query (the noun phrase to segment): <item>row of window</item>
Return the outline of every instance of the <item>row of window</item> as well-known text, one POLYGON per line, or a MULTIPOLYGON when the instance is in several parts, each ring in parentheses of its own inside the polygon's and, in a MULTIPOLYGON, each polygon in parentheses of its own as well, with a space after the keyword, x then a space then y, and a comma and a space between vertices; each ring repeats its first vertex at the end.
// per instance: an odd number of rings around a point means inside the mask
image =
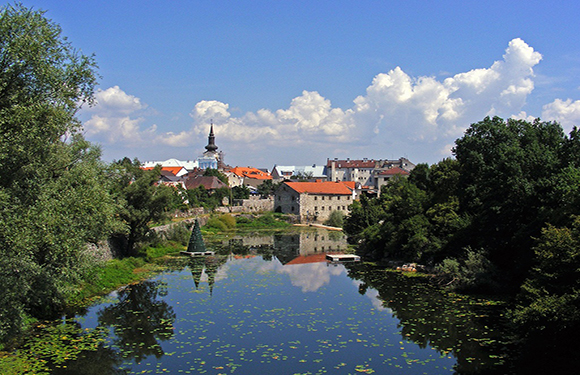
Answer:
MULTIPOLYGON (((336 200, 341 200, 341 196, 336 196, 336 200)), ((349 200, 350 200, 351 196, 346 196, 346 199, 349 200)), ((318 200, 318 196, 314 196, 314 200, 318 200)), ((321 196, 321 200, 325 200, 325 196, 321 196)), ((330 196, 329 195, 328 200, 332 200, 332 197, 330 196)))
MULTIPOLYGON (((338 206, 334 208, 338 210, 347 210, 346 206, 342 206, 342 209, 341 206, 338 206)), ((321 206, 320 208, 322 208, 319 210, 323 211, 325 210, 325 206, 321 206)), ((315 206, 314 209, 315 212, 318 211, 318 206, 315 206)), ((328 206, 328 210, 331 211, 333 207, 332 206, 328 206)))

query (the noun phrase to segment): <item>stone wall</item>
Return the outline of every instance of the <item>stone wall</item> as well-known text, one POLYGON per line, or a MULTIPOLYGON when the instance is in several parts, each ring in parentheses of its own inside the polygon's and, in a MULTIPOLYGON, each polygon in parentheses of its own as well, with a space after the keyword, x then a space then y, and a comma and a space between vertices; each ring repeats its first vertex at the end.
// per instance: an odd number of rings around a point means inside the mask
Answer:
POLYGON ((247 213, 268 212, 274 210, 274 201, 272 197, 267 198, 251 197, 250 199, 236 200, 234 202, 236 205, 229 207, 218 207, 213 211, 220 213, 247 213))

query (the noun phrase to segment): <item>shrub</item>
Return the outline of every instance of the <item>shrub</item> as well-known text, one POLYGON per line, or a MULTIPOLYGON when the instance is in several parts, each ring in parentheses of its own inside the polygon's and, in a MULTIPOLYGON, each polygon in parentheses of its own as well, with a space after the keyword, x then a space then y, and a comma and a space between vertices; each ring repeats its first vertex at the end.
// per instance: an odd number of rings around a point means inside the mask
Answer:
POLYGON ((485 250, 474 250, 466 248, 466 258, 458 260, 453 258, 443 260, 441 264, 436 267, 436 271, 443 277, 448 280, 447 285, 455 289, 463 291, 489 291, 497 287, 493 281, 494 279, 495 269, 492 263, 488 259, 485 250))
POLYGON ((188 243, 190 235, 190 230, 187 225, 183 223, 179 223, 172 226, 167 230, 165 235, 167 240, 179 243, 185 247, 188 243))
POLYGON ((345 215, 342 211, 335 210, 330 213, 329 217, 325 223, 325 225, 342 228, 343 227, 345 215))

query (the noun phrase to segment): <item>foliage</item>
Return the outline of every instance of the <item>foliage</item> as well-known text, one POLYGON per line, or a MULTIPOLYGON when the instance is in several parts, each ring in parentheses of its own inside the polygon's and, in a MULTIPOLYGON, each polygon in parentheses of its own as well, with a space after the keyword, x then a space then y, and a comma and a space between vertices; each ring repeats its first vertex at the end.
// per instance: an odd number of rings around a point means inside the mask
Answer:
POLYGON ((520 302, 513 313, 515 322, 527 332, 533 331, 537 332, 541 331, 548 332, 552 335, 561 337, 566 331, 570 334, 580 332, 580 217, 576 217, 571 227, 557 228, 551 225, 544 228, 537 244, 534 248, 535 258, 535 264, 529 276, 523 284, 519 298, 520 302))
POLYGON ((501 282, 504 292, 515 292, 532 266, 534 239, 539 237, 544 225, 570 226, 570 216, 580 214, 580 137, 577 127, 566 137, 558 123, 494 118, 488 118, 471 125, 463 137, 457 140, 454 149, 456 159, 445 159, 434 165, 418 164, 407 179, 396 179, 384 186, 379 198, 361 197, 360 201, 352 204, 344 227, 350 241, 359 244, 359 252, 375 259, 394 258, 440 266, 440 271, 455 278, 452 284, 463 289, 493 288, 501 282))
POLYGON ((218 169, 207 168, 204 172, 203 176, 212 176, 216 177, 227 186, 229 185, 229 181, 227 176, 217 170, 218 169))
POLYGON ((181 245, 186 246, 188 243, 191 232, 191 228, 187 225, 183 223, 176 223, 178 224, 171 225, 165 233, 165 238, 169 241, 180 243, 181 245))
POLYGON ((236 228, 236 220, 232 215, 227 214, 212 216, 208 221, 204 227, 205 230, 215 232, 225 231, 236 228))
POLYGON ((468 248, 464 257, 459 259, 451 258, 444 259, 437 267, 437 272, 443 277, 446 282, 446 286, 459 290, 473 292, 483 290, 488 291, 497 287, 494 275, 495 269, 492 263, 487 259, 486 252, 482 250, 473 250, 468 248))
POLYGON ((135 255, 135 245, 140 241, 144 240, 149 231, 149 225, 153 222, 164 219, 173 193, 173 188, 163 185, 156 185, 160 174, 160 166, 156 167, 152 170, 144 170, 140 168, 140 162, 136 159, 132 161, 128 157, 111 164, 109 174, 112 187, 112 191, 120 207, 118 216, 125 225, 125 230, 116 234, 126 238, 126 244, 125 255, 135 255))
POLYGON ((343 228, 342 227, 344 223, 344 219, 345 215, 342 211, 335 210, 330 213, 329 217, 325 223, 325 225, 341 228, 343 228))
POLYGON ((224 197, 230 197, 230 189, 226 187, 213 190, 213 191, 205 189, 203 186, 199 186, 196 188, 187 190, 188 199, 191 207, 203 207, 209 209, 213 209, 222 205, 222 201, 224 197))
POLYGON ((237 222, 236 224, 238 228, 270 229, 273 228, 284 228, 292 225, 286 220, 286 216, 278 213, 267 212, 261 215, 255 216, 238 216, 236 220, 237 222))
POLYGON ((274 194, 274 193, 278 188, 280 185, 280 183, 275 183, 271 180, 266 180, 261 183, 261 184, 257 186, 257 191, 261 196, 266 197, 274 194))
POLYGON ((100 159, 100 150, 83 139, 79 122, 74 115, 82 103, 91 103, 96 77, 94 57, 81 55, 62 35, 60 27, 45 17, 43 12, 28 9, 21 5, 5 5, 0 12, 0 256, 0 283, 4 288, 0 298, 0 340, 17 333, 27 316, 45 318, 53 316, 61 310, 70 287, 82 272, 85 262, 83 250, 87 242, 97 242, 117 227, 113 218, 115 206, 107 188, 107 179, 100 159))
POLYGON ((248 199, 250 196, 251 191, 250 190, 247 186, 243 185, 239 186, 236 186, 231 189, 233 199, 248 199))

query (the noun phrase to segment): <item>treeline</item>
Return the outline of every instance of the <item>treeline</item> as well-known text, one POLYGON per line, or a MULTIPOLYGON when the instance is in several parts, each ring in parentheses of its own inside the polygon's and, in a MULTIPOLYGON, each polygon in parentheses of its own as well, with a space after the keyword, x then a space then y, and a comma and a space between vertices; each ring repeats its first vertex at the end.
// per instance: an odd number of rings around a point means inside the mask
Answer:
POLYGON ((366 255, 378 260, 396 259, 423 263, 434 267, 442 277, 442 283, 464 291, 491 293, 506 293, 518 296, 517 306, 512 312, 512 320, 528 328, 553 332, 566 330, 578 332, 580 317, 580 221, 576 215, 580 214, 580 131, 575 127, 567 137, 559 124, 552 122, 489 118, 471 125, 462 138, 457 140, 453 149, 454 158, 443 160, 433 165, 419 164, 411 173, 408 179, 398 179, 385 186, 378 198, 363 197, 353 204, 345 225, 345 231, 366 255))

